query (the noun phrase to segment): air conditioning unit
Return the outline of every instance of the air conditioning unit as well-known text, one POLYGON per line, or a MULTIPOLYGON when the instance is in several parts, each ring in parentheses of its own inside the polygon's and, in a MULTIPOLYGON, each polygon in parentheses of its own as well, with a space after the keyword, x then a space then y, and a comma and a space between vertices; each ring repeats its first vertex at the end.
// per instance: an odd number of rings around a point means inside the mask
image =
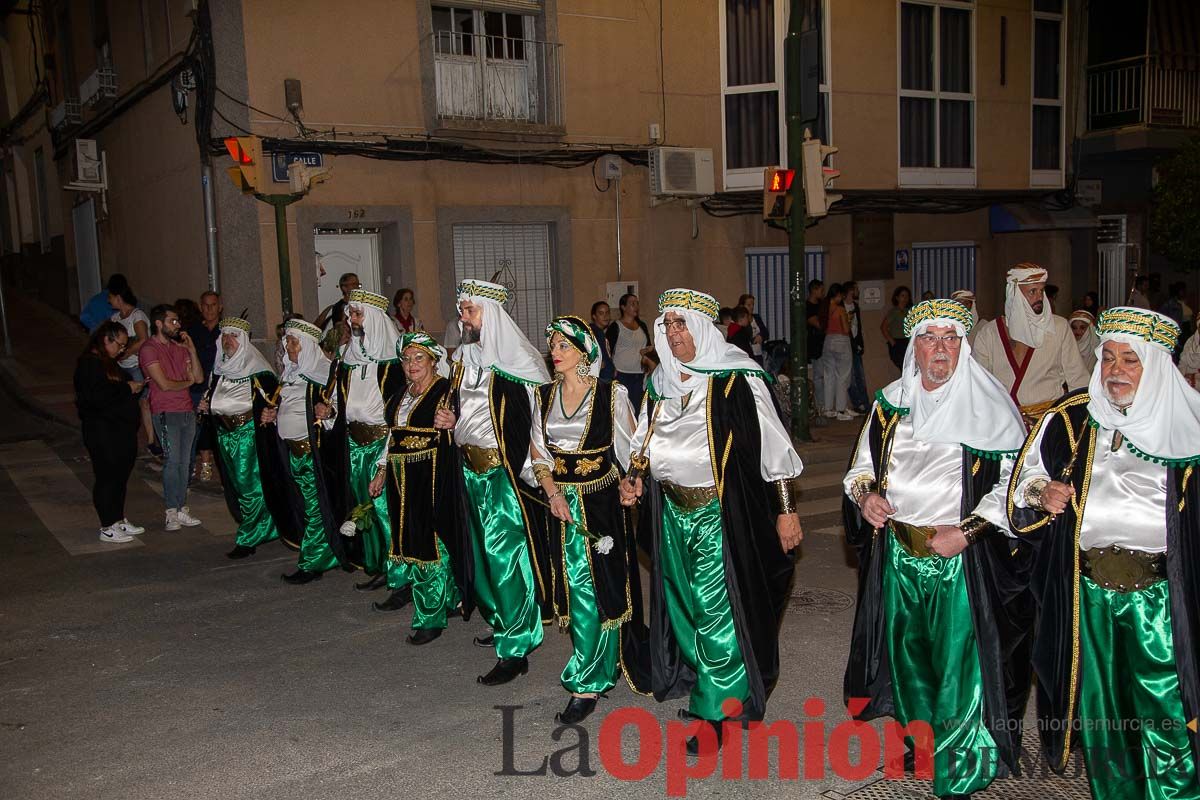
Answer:
POLYGON ((100 75, 98 70, 91 73, 79 86, 79 94, 82 104, 89 106, 93 105, 100 100, 100 75))
POLYGON ((102 177, 101 161, 96 140, 90 139, 78 139, 74 140, 75 148, 75 180, 82 184, 98 184, 102 182, 102 177))
POLYGON ((701 197, 714 195, 715 189, 713 155, 712 149, 702 148, 653 147, 649 152, 649 166, 651 185, 651 194, 655 196, 690 197, 701 197))
POLYGON ((49 111, 48 119, 51 129, 57 130, 66 125, 80 123, 82 118, 80 102, 75 98, 69 97, 49 111))

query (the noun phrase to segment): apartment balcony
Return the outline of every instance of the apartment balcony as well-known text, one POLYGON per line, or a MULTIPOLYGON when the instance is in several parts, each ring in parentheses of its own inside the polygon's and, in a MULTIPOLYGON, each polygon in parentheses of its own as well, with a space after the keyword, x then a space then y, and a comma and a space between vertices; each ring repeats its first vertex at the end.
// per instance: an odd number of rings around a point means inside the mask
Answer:
POLYGON ((448 128, 553 133, 561 133, 563 129, 563 90, 562 45, 558 43, 438 30, 430 36, 435 68, 436 118, 440 126, 448 128))
POLYGON ((1176 56, 1151 55, 1124 59, 1088 67, 1088 132, 1107 131, 1134 126, 1182 130, 1200 129, 1200 57, 1192 55, 1176 56))

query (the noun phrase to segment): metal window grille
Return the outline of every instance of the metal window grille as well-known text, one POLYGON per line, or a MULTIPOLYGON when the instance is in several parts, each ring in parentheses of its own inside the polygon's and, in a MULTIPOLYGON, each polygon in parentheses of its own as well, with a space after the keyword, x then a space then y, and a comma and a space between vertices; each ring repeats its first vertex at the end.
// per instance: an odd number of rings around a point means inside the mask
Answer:
POLYGON ((949 298, 954 291, 964 289, 974 292, 976 288, 976 245, 972 243, 937 243, 925 245, 914 244, 912 259, 913 267, 914 299, 919 301, 926 291, 931 291, 935 298, 949 298))
POLYGON ((495 282, 507 286, 513 294, 507 309, 531 343, 544 353, 548 350, 544 334, 545 327, 553 317, 553 256, 550 241, 550 226, 546 224, 490 224, 462 224, 453 226, 453 247, 456 282, 469 278, 495 282))
MULTIPOLYGON (((790 258, 787 250, 754 248, 745 250, 747 292, 756 297, 756 311, 766 325, 771 339, 790 341, 790 295, 788 289, 790 258)), ((807 247, 805 254, 805 286, 799 288, 802 295, 806 293, 807 283, 813 279, 824 280, 826 252, 820 247, 807 247)))

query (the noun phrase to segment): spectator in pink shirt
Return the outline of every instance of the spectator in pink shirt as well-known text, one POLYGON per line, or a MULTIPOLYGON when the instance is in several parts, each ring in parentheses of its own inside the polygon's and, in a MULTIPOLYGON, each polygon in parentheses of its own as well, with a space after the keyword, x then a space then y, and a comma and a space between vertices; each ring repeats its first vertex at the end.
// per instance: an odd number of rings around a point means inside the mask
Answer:
POLYGON ((192 385, 203 381, 204 375, 195 346, 188 334, 181 330, 180 319, 171 305, 159 305, 152 309, 150 317, 152 336, 141 348, 138 354, 139 363, 149 385, 149 406, 159 441, 164 452, 163 491, 166 506, 165 527, 166 531, 177 531, 183 526, 196 526, 202 523, 191 515, 186 504, 192 443, 196 432, 196 418, 189 390, 192 385))

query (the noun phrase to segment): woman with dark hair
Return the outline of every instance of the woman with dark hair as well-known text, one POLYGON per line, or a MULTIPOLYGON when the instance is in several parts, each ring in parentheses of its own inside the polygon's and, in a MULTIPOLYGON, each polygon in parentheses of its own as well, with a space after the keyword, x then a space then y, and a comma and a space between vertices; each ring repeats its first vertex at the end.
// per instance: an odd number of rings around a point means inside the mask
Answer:
POLYGON ((640 306, 638 297, 630 292, 620 298, 619 305, 621 317, 609 326, 605 334, 616 370, 616 380, 626 388, 634 410, 639 409, 644 389, 643 357, 652 349, 652 341, 645 323, 639 318, 640 306))
MULTIPOLYGON (((142 346, 150 339, 150 322, 145 312, 138 307, 138 301, 129 284, 125 282, 114 291, 110 288, 109 299, 110 305, 116 310, 110 320, 123 325, 129 340, 118 363, 130 380, 144 385, 145 379, 140 367, 138 353, 142 346)), ((150 414, 147 394, 143 392, 138 398, 141 418, 141 425, 146 437, 150 454, 158 459, 162 456, 162 449, 158 446, 150 414)))
POLYGON ((84 444, 88 451, 94 474, 93 501, 100 523, 99 539, 104 542, 119 543, 131 541, 133 536, 143 533, 145 529, 129 523, 124 510, 127 482, 136 458, 139 414, 136 398, 143 388, 142 381, 130 380, 116 361, 128 348, 128 334, 119 322, 109 321, 98 326, 78 360, 74 376, 74 385, 84 444))
POLYGON ((904 319, 913 304, 911 290, 905 286, 899 286, 893 291, 892 300, 892 308, 888 310, 881 324, 881 330, 888 344, 890 358, 897 368, 902 368, 903 363, 909 340, 904 334, 904 319))
POLYGON ((424 324, 414 315, 415 297, 413 290, 408 288, 401 288, 395 294, 393 300, 393 311, 392 316, 398 325, 402 334, 424 331, 424 324))
POLYGON ((1081 309, 1090 313, 1093 317, 1098 318, 1101 309, 1097 292, 1090 291, 1084 294, 1081 309))

